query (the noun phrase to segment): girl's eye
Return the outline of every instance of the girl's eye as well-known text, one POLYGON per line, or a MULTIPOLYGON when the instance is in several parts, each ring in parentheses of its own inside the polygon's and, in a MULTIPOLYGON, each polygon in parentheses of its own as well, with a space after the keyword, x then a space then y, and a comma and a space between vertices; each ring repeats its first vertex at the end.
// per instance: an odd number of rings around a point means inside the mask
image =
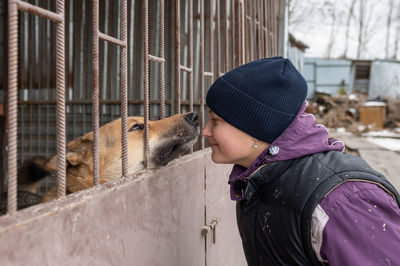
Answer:
POLYGON ((135 124, 129 129, 129 133, 130 132, 138 130, 142 130, 144 128, 144 124, 135 124))

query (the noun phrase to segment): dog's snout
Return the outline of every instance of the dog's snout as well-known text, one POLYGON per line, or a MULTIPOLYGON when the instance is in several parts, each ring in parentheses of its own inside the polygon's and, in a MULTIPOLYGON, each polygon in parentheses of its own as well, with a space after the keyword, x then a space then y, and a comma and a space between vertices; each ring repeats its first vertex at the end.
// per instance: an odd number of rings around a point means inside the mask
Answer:
POLYGON ((199 124, 199 117, 197 113, 193 112, 189 113, 186 113, 184 117, 185 121, 194 126, 198 126, 199 124))

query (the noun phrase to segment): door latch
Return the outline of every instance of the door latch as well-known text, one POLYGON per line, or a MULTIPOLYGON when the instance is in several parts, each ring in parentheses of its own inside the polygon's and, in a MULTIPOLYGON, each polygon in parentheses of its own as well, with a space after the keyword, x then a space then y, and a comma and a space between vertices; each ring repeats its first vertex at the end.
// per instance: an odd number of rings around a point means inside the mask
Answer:
POLYGON ((216 242, 216 226, 218 223, 218 219, 213 219, 211 223, 208 224, 203 226, 201 230, 201 234, 204 236, 206 236, 211 230, 212 234, 212 241, 214 245, 216 242))

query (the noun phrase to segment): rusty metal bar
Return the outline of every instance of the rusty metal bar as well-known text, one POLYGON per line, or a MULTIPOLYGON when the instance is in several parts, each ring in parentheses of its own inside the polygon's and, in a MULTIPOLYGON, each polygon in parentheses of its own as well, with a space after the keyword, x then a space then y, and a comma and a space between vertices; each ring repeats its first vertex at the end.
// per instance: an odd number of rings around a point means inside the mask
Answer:
POLYGON ((271 6, 272 12, 272 29, 273 47, 273 56, 277 55, 277 32, 276 21, 277 19, 275 5, 276 4, 275 0, 272 0, 272 8, 271 6))
POLYGON ((263 11, 263 6, 264 0, 259 0, 258 12, 259 20, 259 41, 260 43, 259 48, 260 46, 259 53, 260 53, 259 56, 260 58, 264 58, 264 35, 263 24, 265 19, 263 11))
POLYGON ((121 0, 121 39, 124 44, 121 48, 121 56, 120 60, 121 76, 120 82, 121 90, 121 132, 122 158, 122 176, 127 178, 128 174, 128 130, 127 126, 128 106, 128 97, 127 84, 128 80, 127 73, 128 72, 127 65, 128 58, 127 49, 128 34, 127 33, 127 0, 121 0))
POLYGON ((176 2, 176 6, 175 4, 176 9, 175 14, 176 12, 176 23, 175 28, 176 32, 175 35, 176 39, 175 42, 175 54, 176 58, 175 65, 176 63, 175 80, 175 88, 176 86, 175 95, 175 113, 179 113, 181 112, 180 103, 181 99, 181 94, 180 79, 181 75, 180 70, 181 70, 180 57, 180 17, 180 0, 175 0, 176 2))
POLYGON ((189 73, 192 73, 193 72, 192 68, 181 65, 180 64, 179 69, 189 73))
POLYGON ((246 61, 246 53, 245 38, 246 33, 245 24, 246 26, 245 17, 245 11, 244 2, 243 0, 239 0, 239 7, 240 25, 240 33, 241 43, 239 51, 242 51, 241 57, 240 64, 244 64, 246 61))
POLYGON ((18 130, 17 126, 18 120, 18 108, 17 104, 18 96, 18 7, 17 5, 18 1, 9 0, 8 5, 8 73, 8 130, 7 134, 8 140, 8 194, 7 213, 13 214, 17 209, 17 136, 18 130))
POLYGON ((225 37, 224 42, 225 46, 224 63, 224 68, 223 72, 228 72, 228 57, 229 47, 228 42, 229 38, 228 27, 228 1, 230 0, 225 0, 224 15, 225 13, 224 20, 225 37))
MULTIPOLYGON (((126 42, 123 41, 113 37, 100 32, 98 32, 98 39, 99 37, 102 40, 107 41, 113 43, 122 47, 126 47, 126 42)), ((98 31, 98 27, 97 30, 98 31)))
POLYGON ((235 68, 236 64, 236 41, 235 37, 236 37, 235 31, 236 27, 236 22, 235 20, 236 16, 235 17, 236 8, 235 10, 236 0, 231 0, 231 19, 232 41, 231 39, 232 45, 232 68, 235 68))
POLYGON ((148 124, 149 118, 149 35, 148 14, 148 0, 142 1, 143 7, 143 14, 142 12, 144 29, 143 31, 144 33, 144 90, 144 102, 145 100, 144 109, 144 122, 145 126, 144 137, 144 165, 146 169, 149 167, 149 128, 148 124))
POLYGON ((149 60, 154 61, 160 63, 165 63, 165 58, 161 57, 159 57, 149 54, 148 56, 149 60))
MULTIPOLYGON (((214 56, 214 31, 213 33, 214 25, 214 4, 214 0, 210 0, 209 7, 209 13, 210 11, 209 19, 210 23, 209 27, 210 27, 209 31, 210 35, 210 68, 209 73, 211 73, 213 74, 209 76, 213 78, 214 76, 214 66, 213 62, 214 56)), ((215 0, 218 1, 220 0, 215 0)), ((217 76, 218 78, 218 75, 217 76)))
MULTIPOLYGON (((34 105, 45 105, 43 104, 49 105, 56 104, 56 100, 46 100, 42 101, 38 100, 30 100, 32 101, 26 100, 28 101, 19 101, 19 104, 34 105)), ((66 101, 66 104, 77 105, 90 105, 92 104, 92 100, 87 100, 83 99, 81 100, 74 100, 66 101)), ((117 105, 121 103, 121 101, 119 100, 104 100, 100 99, 99 102, 100 105, 117 105)), ((144 100, 136 99, 129 99, 127 104, 144 104, 145 102, 144 100)), ((154 99, 150 100, 149 99, 150 104, 160 104, 160 100, 154 99)), ((188 105, 190 101, 186 100, 182 100, 180 105, 188 105)), ((165 102, 167 104, 171 104, 175 101, 171 99, 166 99, 165 102)), ((194 100, 194 104, 199 103, 200 102, 194 100)))
POLYGON ((57 24, 56 39, 57 37, 56 46, 56 59, 57 57, 56 67, 57 79, 56 77, 57 99, 57 140, 58 174, 57 196, 60 197, 65 196, 66 192, 66 143, 65 112, 65 58, 64 39, 65 35, 64 28, 65 21, 64 20, 64 0, 57 0, 56 7, 56 11, 62 18, 62 22, 57 24))
POLYGON ((92 147, 93 153, 93 182, 95 186, 99 185, 100 176, 99 167, 99 150, 98 146, 99 134, 99 39, 100 35, 99 30, 99 0, 93 0, 93 13, 92 32, 93 36, 92 51, 93 54, 92 59, 92 76, 93 80, 92 95, 92 121, 93 143, 92 147))
POLYGON ((221 76, 221 61, 220 63, 221 57, 221 50, 220 52, 221 46, 221 36, 220 29, 221 31, 220 14, 220 0, 217 0, 216 3, 216 24, 217 38, 217 42, 216 61, 217 59, 216 66, 216 76, 217 78, 221 76))
POLYGON ((160 59, 164 60, 163 61, 158 63, 160 63, 160 80, 159 78, 160 88, 159 92, 160 98, 160 107, 159 113, 162 120, 165 116, 165 63, 165 30, 164 20, 165 10, 165 4, 164 0, 160 0, 160 30, 159 35, 160 55, 160 59))
POLYGON ((17 1, 12 1, 18 4, 18 10, 22 11, 45 18, 57 23, 63 23, 64 19, 63 14, 55 13, 51 11, 42 8, 23 1, 21 1, 15 0, 17 1))
POLYGON ((268 25, 268 55, 269 57, 273 55, 272 38, 272 11, 271 13, 272 8, 272 4, 271 0, 268 0, 267 3, 267 7, 268 25))
MULTIPOLYGON (((201 93, 200 106, 200 110, 201 128, 204 128, 205 122, 205 112, 204 110, 205 100, 204 75, 205 77, 204 64, 204 0, 200 0, 200 48, 199 69, 200 73, 199 88, 201 93)), ((205 146, 204 142, 204 138, 202 135, 200 138, 200 144, 202 150, 205 146)))
MULTIPOLYGON (((193 70, 193 21, 193 1, 195 0, 189 0, 189 27, 189 61, 188 59, 189 68, 193 70)), ((193 72, 189 72, 189 100, 190 104, 189 109, 190 112, 193 112, 193 72)))

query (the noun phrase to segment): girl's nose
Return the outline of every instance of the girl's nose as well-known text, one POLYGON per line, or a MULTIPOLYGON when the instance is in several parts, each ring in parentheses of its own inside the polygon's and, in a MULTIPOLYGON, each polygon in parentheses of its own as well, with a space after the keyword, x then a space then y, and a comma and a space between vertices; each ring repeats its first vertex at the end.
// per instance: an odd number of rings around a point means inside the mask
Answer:
POLYGON ((201 135, 204 137, 209 137, 211 136, 210 129, 210 120, 208 120, 206 124, 203 129, 202 128, 201 135))

